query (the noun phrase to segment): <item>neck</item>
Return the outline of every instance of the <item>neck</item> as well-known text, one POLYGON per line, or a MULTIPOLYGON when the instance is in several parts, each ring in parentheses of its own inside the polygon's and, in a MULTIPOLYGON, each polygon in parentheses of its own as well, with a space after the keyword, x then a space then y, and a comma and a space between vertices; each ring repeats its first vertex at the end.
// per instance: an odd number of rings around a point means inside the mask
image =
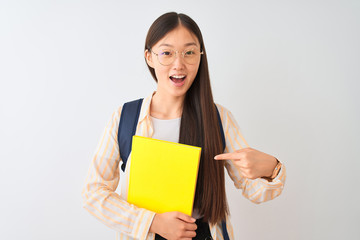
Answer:
POLYGON ((160 119, 172 119, 181 117, 182 113, 185 96, 179 96, 179 97, 162 94, 161 92, 157 91, 154 95, 151 102, 150 113, 151 116, 160 119))

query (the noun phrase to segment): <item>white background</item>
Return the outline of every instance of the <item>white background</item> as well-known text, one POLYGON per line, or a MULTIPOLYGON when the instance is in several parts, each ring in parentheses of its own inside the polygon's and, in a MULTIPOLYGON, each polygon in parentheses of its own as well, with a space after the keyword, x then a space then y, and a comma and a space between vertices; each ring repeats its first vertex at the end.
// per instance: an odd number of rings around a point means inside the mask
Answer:
POLYGON ((227 189, 236 239, 256 240, 341 239, 359 239, 360 197, 359 193, 360 115, 359 79, 360 75, 360 1, 329 0, 296 1, 292 0, 224 1, 129 1, 40 1, 0 1, 0 105, 1 109, 0 126, 0 239, 114 239, 115 233, 82 209, 81 192, 91 159, 102 132, 113 111, 124 102, 146 96, 157 88, 142 59, 146 33, 152 22, 163 13, 170 11, 183 12, 192 17, 201 28, 206 45, 215 100, 232 111, 249 143, 253 147, 278 157, 287 167, 288 176, 284 191, 280 197, 270 202, 256 205, 244 198, 228 180, 227 189))

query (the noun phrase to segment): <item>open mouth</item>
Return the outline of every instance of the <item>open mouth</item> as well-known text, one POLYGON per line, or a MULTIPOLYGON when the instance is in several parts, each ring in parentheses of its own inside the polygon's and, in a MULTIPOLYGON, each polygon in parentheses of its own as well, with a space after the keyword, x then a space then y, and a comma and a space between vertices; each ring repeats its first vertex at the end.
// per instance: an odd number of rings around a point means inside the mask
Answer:
POLYGON ((182 86, 185 82, 186 75, 174 75, 169 77, 171 81, 176 85, 174 86, 182 86))

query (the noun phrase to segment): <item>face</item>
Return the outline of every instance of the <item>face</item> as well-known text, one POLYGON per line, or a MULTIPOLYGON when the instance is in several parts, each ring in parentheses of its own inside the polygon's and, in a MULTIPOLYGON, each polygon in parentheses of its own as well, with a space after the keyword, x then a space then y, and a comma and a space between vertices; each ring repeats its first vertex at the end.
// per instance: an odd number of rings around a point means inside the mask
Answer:
POLYGON ((191 86, 196 76, 199 67, 201 55, 200 54, 200 45, 196 36, 184 27, 180 25, 176 28, 167 34, 149 50, 145 50, 145 57, 148 65, 154 69, 158 82, 157 93, 169 95, 175 97, 184 97, 187 91, 191 86), (161 55, 167 55, 173 51, 177 51, 174 61, 168 65, 161 64, 161 55), (188 57, 195 52, 198 53, 196 60, 189 61, 188 57), (183 59, 183 52, 187 55, 183 59), (155 54, 161 54, 158 56, 155 54))

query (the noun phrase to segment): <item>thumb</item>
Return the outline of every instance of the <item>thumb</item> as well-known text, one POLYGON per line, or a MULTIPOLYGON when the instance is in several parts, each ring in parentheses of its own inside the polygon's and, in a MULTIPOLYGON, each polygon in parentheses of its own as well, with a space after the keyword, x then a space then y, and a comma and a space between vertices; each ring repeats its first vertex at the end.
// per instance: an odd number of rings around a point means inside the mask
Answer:
POLYGON ((176 217, 181 220, 189 223, 193 223, 197 220, 195 219, 190 216, 180 212, 177 212, 177 216, 176 217))

